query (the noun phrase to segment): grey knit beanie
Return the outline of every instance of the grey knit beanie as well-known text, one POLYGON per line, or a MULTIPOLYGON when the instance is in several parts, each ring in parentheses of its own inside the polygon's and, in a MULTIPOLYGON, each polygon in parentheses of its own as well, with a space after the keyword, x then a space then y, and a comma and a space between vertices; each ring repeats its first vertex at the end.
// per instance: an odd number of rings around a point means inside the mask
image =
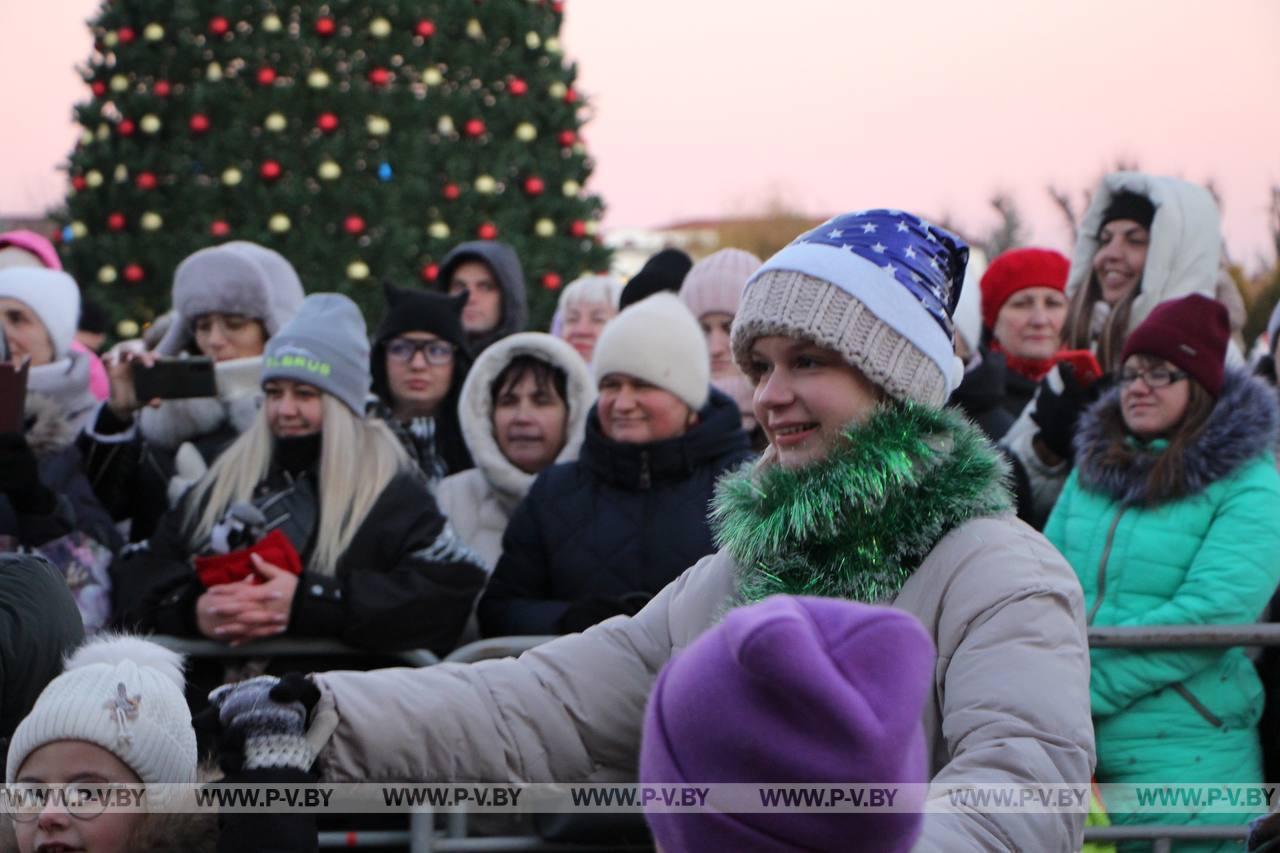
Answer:
POLYGON ((303 285, 292 265, 277 252, 247 241, 233 241, 198 251, 182 261, 175 272, 172 299, 177 318, 156 350, 163 355, 175 355, 187 348, 193 339, 192 322, 201 315, 213 312, 244 315, 261 321, 269 338, 285 325, 298 309, 304 297, 303 285))
POLYGON ((363 416, 371 379, 369 368, 370 348, 363 316, 353 301, 341 294, 321 293, 307 296, 293 319, 273 336, 267 344, 264 355, 262 383, 275 379, 288 379, 314 386, 340 400, 358 416, 363 416))

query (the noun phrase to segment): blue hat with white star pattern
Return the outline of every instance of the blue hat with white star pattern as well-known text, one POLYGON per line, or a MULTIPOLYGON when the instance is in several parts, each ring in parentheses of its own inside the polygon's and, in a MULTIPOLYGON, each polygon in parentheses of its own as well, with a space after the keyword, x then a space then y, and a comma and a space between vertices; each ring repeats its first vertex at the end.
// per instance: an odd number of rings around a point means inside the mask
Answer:
MULTIPOLYGON (((952 316, 959 298, 969 254, 968 245, 957 236, 912 214, 890 209, 874 209, 840 215, 803 234, 764 263, 748 283, 743 305, 750 299, 753 287, 763 279, 776 280, 775 272, 799 273, 826 282, 855 299, 859 311, 867 310, 937 368, 936 374, 900 348, 873 354, 862 351, 867 346, 891 346, 853 340, 852 322, 833 317, 811 318, 805 322, 823 333, 807 335, 844 353, 847 358, 894 397, 915 399, 941 406, 962 378, 962 368, 954 354, 954 331, 952 316)), ((735 352, 741 364, 750 341, 735 335, 735 352)), ((839 304, 826 304, 823 310, 847 312, 848 299, 839 304)), ((753 322, 753 329, 767 323, 763 314, 753 322)), ((777 304, 768 310, 775 313, 783 308, 777 304)), ((795 326, 796 316, 787 327, 795 326)))

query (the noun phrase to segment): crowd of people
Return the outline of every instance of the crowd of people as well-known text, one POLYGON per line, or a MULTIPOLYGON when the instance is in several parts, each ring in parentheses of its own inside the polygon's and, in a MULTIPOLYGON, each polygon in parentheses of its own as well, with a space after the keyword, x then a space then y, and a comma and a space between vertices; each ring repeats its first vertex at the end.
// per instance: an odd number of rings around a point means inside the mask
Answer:
MULTIPOLYGON (((957 317, 970 250, 960 238, 905 211, 870 210, 836 216, 765 260, 729 247, 694 262, 677 249, 660 251, 628 282, 591 274, 564 287, 550 332, 528 330, 524 279, 517 253, 499 241, 464 242, 443 259, 436 288, 384 283, 385 313, 371 334, 353 302, 300 279, 285 256, 247 241, 196 249, 176 269, 169 309, 143 340, 119 342, 99 359, 95 314, 47 241, 26 231, 0 235, 0 361, 27 384, 17 426, 0 440, 0 605, 16 617, 5 641, 0 713, 9 781, 195 781, 201 747, 239 741, 232 778, 262 780, 782 782, 1258 783, 1280 740, 1259 738, 1266 688, 1243 649, 1089 649, 1088 626, 1239 625, 1262 619, 1280 582, 1280 405, 1273 382, 1278 310, 1252 363, 1224 295, 1220 219, 1210 193, 1183 180, 1129 172, 1108 175, 1093 195, 1071 259, 1047 248, 1018 248, 991 260, 976 285, 981 329, 961 329, 957 317), (278 636, 338 640, 366 654, 340 673, 322 661, 234 659, 195 667, 132 634, 158 634, 240 645, 278 636), (556 635, 517 659, 387 670, 390 652, 424 648, 443 655, 474 638, 556 635), (213 382, 200 395, 139 393, 150 370, 207 361, 213 382), (265 707, 297 748, 246 756, 265 707), (191 713, 215 720, 198 744, 191 713)), ((651 815, 660 849, 847 849, 850 821, 862 820, 886 850, 1080 850, 1085 814, 960 812, 906 815, 651 815)), ((55 808, 4 824, 0 848, 113 850, 250 848, 271 836, 314 847, 314 825, 225 820, 219 826, 121 815, 95 823, 55 808)), ((1238 814, 1111 814, 1113 823, 1231 823, 1238 814)), ((1212 840, 1178 850, 1231 849, 1212 840)))

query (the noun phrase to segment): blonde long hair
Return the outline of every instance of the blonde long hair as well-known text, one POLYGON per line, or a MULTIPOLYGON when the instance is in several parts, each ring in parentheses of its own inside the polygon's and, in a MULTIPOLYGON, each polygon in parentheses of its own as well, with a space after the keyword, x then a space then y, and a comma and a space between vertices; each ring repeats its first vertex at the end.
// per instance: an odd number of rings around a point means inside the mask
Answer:
MULTIPOLYGON (((319 482, 319 509, 316 544, 307 568, 323 575, 333 575, 337 565, 377 498, 396 475, 413 465, 403 447, 383 421, 359 417, 329 393, 323 393, 323 419, 319 482)), ((266 478, 271 465, 273 441, 264 406, 252 426, 224 451, 204 477, 193 487, 184 521, 188 528, 194 527, 191 542, 204 541, 232 503, 252 500, 255 488, 266 478)))

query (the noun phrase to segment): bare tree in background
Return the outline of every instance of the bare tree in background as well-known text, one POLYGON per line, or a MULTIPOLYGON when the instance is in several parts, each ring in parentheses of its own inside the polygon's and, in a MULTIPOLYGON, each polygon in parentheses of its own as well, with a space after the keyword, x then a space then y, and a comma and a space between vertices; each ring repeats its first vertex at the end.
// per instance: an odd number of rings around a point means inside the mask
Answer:
POLYGON ((989 199, 990 204, 1000 216, 1000 222, 992 231, 985 241, 980 244, 989 259, 993 259, 1007 251, 1025 244, 1026 238, 1026 225, 1012 196, 1004 192, 998 192, 989 199))

